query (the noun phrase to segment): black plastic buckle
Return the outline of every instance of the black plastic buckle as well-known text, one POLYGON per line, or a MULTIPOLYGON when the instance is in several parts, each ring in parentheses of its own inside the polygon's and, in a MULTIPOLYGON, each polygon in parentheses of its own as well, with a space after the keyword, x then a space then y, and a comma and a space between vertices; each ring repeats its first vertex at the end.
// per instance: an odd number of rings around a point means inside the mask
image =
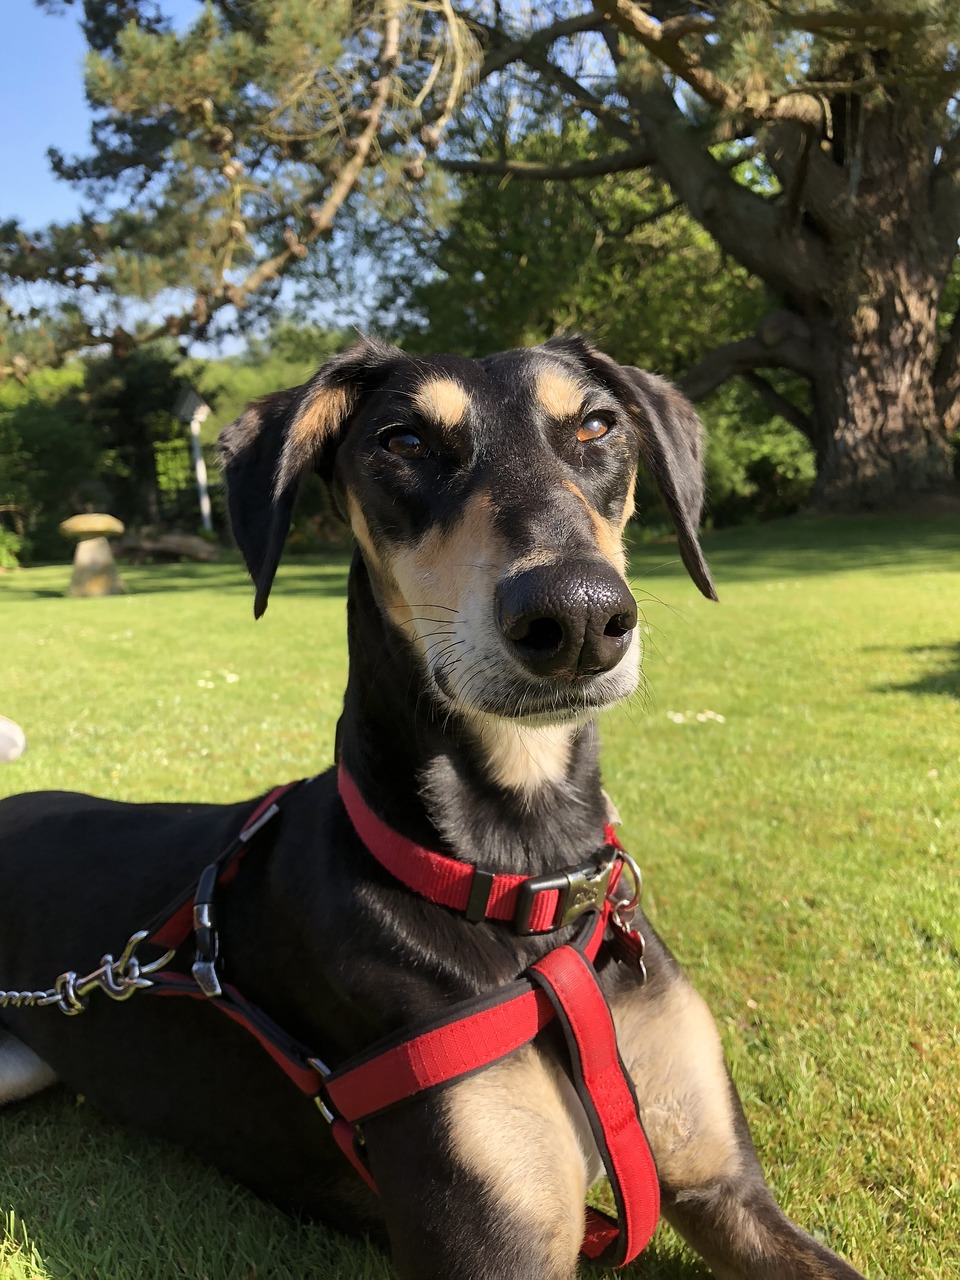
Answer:
POLYGON ((522 935, 550 932, 571 923, 590 910, 600 910, 607 897, 614 861, 602 863, 590 862, 561 869, 557 872, 527 879, 519 888, 516 911, 513 922, 516 932, 522 935), (530 925, 537 894, 556 889, 559 893, 557 906, 552 923, 544 928, 533 930, 530 925))

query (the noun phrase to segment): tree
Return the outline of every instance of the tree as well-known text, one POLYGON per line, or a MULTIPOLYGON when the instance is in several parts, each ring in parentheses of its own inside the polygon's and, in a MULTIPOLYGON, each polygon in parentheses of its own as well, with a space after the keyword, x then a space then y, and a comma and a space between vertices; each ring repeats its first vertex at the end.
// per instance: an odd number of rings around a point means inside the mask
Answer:
MULTIPOLYGON (((391 270, 380 295, 381 308, 398 315, 397 334, 406 346, 443 341, 454 352, 477 354, 525 343, 543 342, 558 330, 585 330, 616 359, 641 363, 669 377, 678 378, 732 332, 754 326, 767 310, 764 285, 723 255, 709 235, 685 213, 662 180, 646 171, 532 184, 485 172, 462 177, 440 227, 428 218, 403 217, 396 245, 390 247, 391 270)), ((577 120, 557 134, 529 132, 518 149, 525 164, 572 169, 596 150, 596 133, 577 120)), ((491 140, 482 149, 487 156, 498 149, 491 140)))
POLYGON ((37 370, 23 379, 10 379, 0 384, 0 506, 10 518, 1 522, 23 536, 24 552, 38 559, 64 557, 68 547, 58 529, 59 521, 77 512, 81 493, 97 475, 100 455, 95 439, 82 420, 78 394, 84 373, 78 361, 62 368, 37 370))
MULTIPOLYGON (((598 0, 541 16, 537 27, 520 33, 502 14, 484 26, 487 49, 524 46, 514 63, 535 72, 569 112, 590 115, 609 144, 590 159, 593 174, 652 167, 723 250, 767 284, 775 303, 752 336, 725 345, 684 379, 693 395, 703 395, 733 373, 749 373, 758 387, 766 380, 757 370, 788 369, 811 387, 811 410, 790 406, 817 451, 819 504, 850 509, 954 492, 949 439, 960 425, 960 311, 947 327, 944 299, 960 235, 960 129, 953 103, 960 84, 960 9, 945 0, 818 0, 800 5, 768 0, 636 3, 632 0, 598 0), (754 147, 768 179, 758 187, 724 165, 716 146, 739 139, 754 147), (582 49, 575 55, 568 44, 575 32, 582 49)), ((537 179, 583 176, 584 166, 532 166, 518 153, 493 159, 447 157, 454 172, 496 172, 537 179)))
MULTIPOLYGON (((59 174, 86 187, 93 204, 77 225, 29 235, 16 226, 0 227, 0 277, 53 283, 73 298, 57 338, 72 330, 75 344, 109 342, 117 355, 160 333, 208 336, 225 315, 231 327, 276 302, 282 276, 312 269, 326 252, 335 271, 338 243, 331 235, 344 208, 361 221, 396 198, 426 202, 439 196, 441 172, 562 181, 651 169, 724 252, 767 286, 771 306, 752 334, 727 343, 685 375, 684 384, 698 396, 737 372, 787 417, 802 422, 818 458, 818 500, 825 506, 872 507, 954 491, 949 442, 960 426, 960 323, 949 286, 960 232, 960 126, 954 104, 960 84, 960 8, 950 0, 803 0, 558 0, 529 9, 493 0, 368 0, 210 0, 190 30, 177 34, 161 16, 162 0, 84 0, 85 28, 92 50, 87 85, 96 114, 93 155, 76 161, 53 157, 59 174), (595 153, 560 163, 532 158, 522 150, 527 133, 585 118, 592 122, 595 153), (471 122, 499 103, 505 115, 499 155, 470 150, 471 122), (809 406, 790 398, 776 370, 791 372, 809 387, 809 406), (730 165, 730 147, 753 157, 752 167, 730 165), (146 304, 137 323, 126 318, 136 296, 146 304), (461 128, 447 143, 443 131, 454 117, 461 128), (154 316, 161 302, 172 306, 162 324, 154 316)), ((37 0, 53 8, 72 0, 37 0)))
POLYGON ((86 358, 84 382, 78 391, 79 415, 83 428, 100 447, 99 479, 112 513, 130 525, 158 524, 161 516, 157 466, 157 446, 184 438, 184 426, 174 417, 173 406, 187 380, 181 366, 182 360, 169 343, 154 343, 121 356, 107 353, 86 358))
MULTIPOLYGON (((222 320, 229 330, 254 322, 275 303, 281 281, 330 236, 343 202, 364 182, 375 196, 404 179, 403 160, 388 161, 420 128, 421 138, 410 155, 421 168, 426 145, 434 147, 470 77, 477 43, 448 0, 385 0, 356 6, 344 0, 211 0, 186 30, 178 32, 162 13, 162 0, 82 0, 83 29, 90 48, 85 89, 94 117, 91 155, 73 159, 51 151, 54 172, 81 189, 88 205, 74 224, 29 232, 12 221, 0 225, 0 283, 10 285, 41 282, 66 301, 58 312, 57 359, 88 346, 107 345, 118 358, 156 337, 212 337, 222 320)), ((75 0, 36 0, 42 7, 60 12, 75 0)), ((0 352, 0 374, 17 375, 19 367, 0 352)), ((17 316, 27 327, 41 322, 35 311, 17 316)))

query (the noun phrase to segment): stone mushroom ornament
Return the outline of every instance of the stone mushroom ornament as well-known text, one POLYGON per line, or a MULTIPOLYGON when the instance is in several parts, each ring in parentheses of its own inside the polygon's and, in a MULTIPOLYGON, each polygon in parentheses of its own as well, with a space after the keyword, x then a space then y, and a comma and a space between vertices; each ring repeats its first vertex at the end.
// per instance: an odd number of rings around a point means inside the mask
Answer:
POLYGON ((59 525, 60 533, 77 543, 74 556, 72 577, 67 594, 73 597, 94 597, 127 593, 127 589, 120 576, 107 538, 124 533, 124 524, 113 516, 102 513, 85 513, 72 516, 59 525))

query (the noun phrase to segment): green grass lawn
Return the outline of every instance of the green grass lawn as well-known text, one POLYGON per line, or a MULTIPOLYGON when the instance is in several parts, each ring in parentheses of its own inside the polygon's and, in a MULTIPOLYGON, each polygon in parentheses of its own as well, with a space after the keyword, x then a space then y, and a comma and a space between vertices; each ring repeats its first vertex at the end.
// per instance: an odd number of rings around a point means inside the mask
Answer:
MULTIPOLYGON (((704 603, 678 569, 672 544, 638 548, 631 566, 647 629, 646 694, 605 720, 605 778, 625 820, 625 842, 645 868, 648 911, 714 1009, 764 1166, 790 1215, 850 1257, 873 1280, 946 1280, 960 1274, 960 535, 956 521, 795 521, 716 535, 707 542, 722 604, 704 603)), ((0 711, 25 727, 30 747, 20 763, 0 767, 0 793, 60 786, 130 799, 236 799, 328 765, 345 674, 344 557, 287 562, 265 620, 254 626, 249 586, 239 565, 125 569, 131 596, 95 601, 63 600, 66 565, 0 577, 0 711)), ((371 1280, 391 1273, 378 1253, 291 1221, 186 1157, 102 1121, 63 1089, 0 1116, 0 1208, 6 1215, 0 1275, 11 1280, 262 1280, 293 1276, 371 1280)), ((708 1274, 664 1227, 631 1275, 690 1280, 708 1274)))

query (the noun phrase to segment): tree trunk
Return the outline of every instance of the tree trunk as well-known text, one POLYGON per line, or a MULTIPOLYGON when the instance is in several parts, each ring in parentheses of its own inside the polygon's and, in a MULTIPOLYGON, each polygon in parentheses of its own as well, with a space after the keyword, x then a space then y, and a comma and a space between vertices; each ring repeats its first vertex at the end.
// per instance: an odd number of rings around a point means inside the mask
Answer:
POLYGON ((867 111, 862 104, 847 137, 834 139, 833 157, 848 181, 846 196, 835 207, 838 215, 824 226, 833 286, 815 302, 808 298, 806 309, 815 348, 812 379, 818 476, 813 499, 815 507, 838 510, 864 510, 960 503, 946 428, 938 407, 934 375, 940 343, 936 324, 941 295, 956 245, 946 242, 930 198, 930 143, 922 111, 889 90, 882 105, 867 111))
POLYGON ((815 366, 812 379, 813 387, 817 480, 812 501, 817 508, 849 511, 914 507, 931 499, 941 506, 952 499, 960 505, 946 429, 936 406, 933 373, 938 353, 937 308, 940 283, 918 264, 903 261, 909 251, 897 262, 888 258, 882 270, 866 272, 856 296, 843 299, 831 318, 814 323, 815 366))

